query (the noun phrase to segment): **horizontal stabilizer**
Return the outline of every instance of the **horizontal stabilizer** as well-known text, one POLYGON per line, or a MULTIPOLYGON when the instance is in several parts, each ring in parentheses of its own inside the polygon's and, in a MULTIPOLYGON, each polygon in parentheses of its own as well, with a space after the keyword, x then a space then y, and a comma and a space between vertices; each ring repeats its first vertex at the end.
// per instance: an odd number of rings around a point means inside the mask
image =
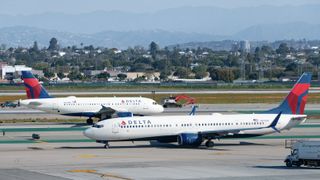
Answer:
POLYGON ((277 123, 278 124, 280 117, 282 113, 281 111, 272 122, 269 126, 270 127, 275 130, 275 131, 280 132, 276 127, 277 123))

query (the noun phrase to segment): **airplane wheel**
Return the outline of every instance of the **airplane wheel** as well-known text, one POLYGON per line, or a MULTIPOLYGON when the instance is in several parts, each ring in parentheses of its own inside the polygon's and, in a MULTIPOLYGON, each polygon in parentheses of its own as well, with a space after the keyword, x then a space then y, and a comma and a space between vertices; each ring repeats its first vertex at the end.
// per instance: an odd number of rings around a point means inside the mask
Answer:
POLYGON ((105 144, 104 147, 105 149, 109 149, 109 144, 105 144))
POLYGON ((88 120, 87 118, 87 123, 88 125, 92 125, 93 123, 93 121, 90 117, 88 120))
POLYGON ((208 147, 209 148, 214 146, 214 142, 210 140, 209 140, 205 143, 206 147, 208 147))

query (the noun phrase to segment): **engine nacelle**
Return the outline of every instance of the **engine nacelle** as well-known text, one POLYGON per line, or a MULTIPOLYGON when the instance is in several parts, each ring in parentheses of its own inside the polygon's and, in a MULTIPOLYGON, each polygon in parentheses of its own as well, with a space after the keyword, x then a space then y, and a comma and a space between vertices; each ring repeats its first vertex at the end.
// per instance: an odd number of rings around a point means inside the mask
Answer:
POLYGON ((129 112, 118 112, 117 115, 119 117, 133 117, 133 113, 129 112))
POLYGON ((183 133, 179 135, 177 140, 179 145, 186 146, 200 146, 203 141, 202 135, 198 133, 183 133))

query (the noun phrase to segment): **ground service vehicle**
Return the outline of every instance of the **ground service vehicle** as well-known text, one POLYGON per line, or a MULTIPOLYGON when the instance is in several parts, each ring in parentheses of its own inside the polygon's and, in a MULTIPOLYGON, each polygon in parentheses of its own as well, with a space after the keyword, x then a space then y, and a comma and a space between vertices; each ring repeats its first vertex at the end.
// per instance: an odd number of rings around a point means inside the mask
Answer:
POLYGON ((182 107, 184 105, 195 104, 195 99, 191 97, 184 95, 179 95, 177 96, 170 96, 169 98, 163 99, 163 106, 164 108, 173 107, 182 107), (186 103, 182 103, 183 100, 186 103))
POLYGON ((8 107, 13 108, 17 107, 17 104, 9 101, 7 101, 3 103, 2 102, 0 106, 3 108, 8 107))
POLYGON ((287 156, 287 157, 284 162, 285 162, 287 167, 291 167, 293 166, 300 167, 301 165, 308 166, 313 166, 315 167, 320 166, 320 141, 296 141, 291 148, 291 154, 287 156))

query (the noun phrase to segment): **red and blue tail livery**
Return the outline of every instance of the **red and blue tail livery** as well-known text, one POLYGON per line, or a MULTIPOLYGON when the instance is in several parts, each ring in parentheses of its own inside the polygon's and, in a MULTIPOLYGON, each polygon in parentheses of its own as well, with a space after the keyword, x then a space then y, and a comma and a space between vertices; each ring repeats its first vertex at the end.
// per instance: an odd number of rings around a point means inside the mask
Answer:
POLYGON ((277 114, 281 112, 283 113, 281 114, 304 114, 305 105, 307 101, 308 91, 310 86, 312 74, 310 73, 303 73, 302 75, 288 95, 282 103, 277 107, 266 112, 267 113, 272 113, 277 114))
POLYGON ((45 89, 34 76, 30 71, 22 71, 22 77, 24 81, 24 84, 25 86, 28 99, 35 99, 48 98, 52 98, 47 92, 45 89))

